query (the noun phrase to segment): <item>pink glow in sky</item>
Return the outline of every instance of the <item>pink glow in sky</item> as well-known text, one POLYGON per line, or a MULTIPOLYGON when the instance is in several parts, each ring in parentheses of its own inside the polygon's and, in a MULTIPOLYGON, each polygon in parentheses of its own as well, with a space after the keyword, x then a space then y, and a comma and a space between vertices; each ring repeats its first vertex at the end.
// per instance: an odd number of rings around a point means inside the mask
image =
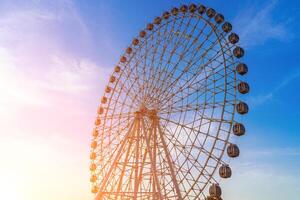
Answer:
POLYGON ((66 2, 52 11, 49 6, 27 7, 20 9, 16 6, 9 5, 7 12, 1 12, 0 23, 0 117, 1 124, 0 141, 0 199, 7 200, 81 200, 90 198, 89 173, 88 169, 89 163, 89 134, 94 117, 92 113, 96 110, 98 97, 102 88, 101 84, 106 73, 102 68, 72 49, 68 42, 76 42, 77 47, 83 49, 89 48, 89 32, 81 20, 72 4, 66 2), (69 41, 67 32, 70 27, 77 39, 69 41))
MULTIPOLYGON (((89 182, 89 153, 91 133, 98 103, 114 63, 130 41, 151 19, 166 10, 185 1, 145 1, 131 0, 123 4, 119 1, 31 0, 27 1, 15 0, 0 0, 0 165, 0 200, 85 200, 92 199, 89 182)), ((300 151, 299 142, 299 105, 296 90, 299 76, 298 57, 294 56, 297 52, 297 37, 290 43, 280 42, 284 38, 289 38, 287 32, 298 36, 297 32, 290 31, 290 24, 298 28, 296 17, 294 23, 282 23, 282 19, 286 17, 285 21, 292 21, 295 9, 300 6, 291 3, 286 5, 284 1, 225 1, 212 1, 204 0, 199 2, 211 6, 222 12, 245 39, 241 38, 242 43, 252 48, 246 49, 250 72, 248 77, 251 84, 251 111, 246 121, 249 125, 247 136, 239 141, 242 151, 238 160, 234 160, 231 164, 234 173, 232 179, 223 181, 224 199, 238 200, 283 199, 298 200, 300 177, 298 171, 300 151), (294 86, 293 93, 288 93, 288 86, 294 86), (267 41, 278 41, 270 45, 267 41)))

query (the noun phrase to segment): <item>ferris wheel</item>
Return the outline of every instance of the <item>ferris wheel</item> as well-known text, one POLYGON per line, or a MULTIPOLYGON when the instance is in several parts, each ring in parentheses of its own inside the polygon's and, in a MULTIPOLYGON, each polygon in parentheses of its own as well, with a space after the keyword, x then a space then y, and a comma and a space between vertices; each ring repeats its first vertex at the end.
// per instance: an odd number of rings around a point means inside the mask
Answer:
POLYGON ((218 182, 219 177, 226 179, 231 177, 232 172, 225 158, 233 158, 238 157, 240 152, 238 146, 233 142, 237 136, 245 135, 245 126, 236 120, 235 114, 245 115, 248 111, 248 107, 246 103, 238 99, 238 93, 245 94, 249 92, 249 85, 239 79, 248 72, 247 65, 241 61, 245 51, 238 45, 239 39, 238 35, 232 31, 232 25, 224 19, 223 15, 218 13, 213 8, 207 8, 203 5, 190 4, 171 9, 147 25, 132 41, 121 56, 110 78, 100 102, 93 132, 90 157, 91 161, 90 168, 91 173, 92 191, 95 195, 95 199, 118 199, 127 200, 131 199, 164 200, 169 199, 180 200, 184 199, 221 200, 221 188, 218 182))

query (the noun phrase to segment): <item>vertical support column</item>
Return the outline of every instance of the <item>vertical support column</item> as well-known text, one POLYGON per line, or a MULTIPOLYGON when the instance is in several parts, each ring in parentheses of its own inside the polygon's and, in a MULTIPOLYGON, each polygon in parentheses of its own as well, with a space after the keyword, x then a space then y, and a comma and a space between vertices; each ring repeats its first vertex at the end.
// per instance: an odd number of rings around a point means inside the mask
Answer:
MULTIPOLYGON (((156 161, 157 157, 156 154, 157 156, 157 139, 156 141, 157 135, 157 130, 155 126, 152 126, 153 138, 153 151, 150 153, 154 153, 152 155, 154 168, 156 175, 157 173, 157 168, 156 170, 157 165, 156 161)), ((155 194, 153 199, 156 199, 157 195, 156 191, 154 191, 155 194)), ((160 184, 159 182, 155 184, 160 184)))
MULTIPOLYGON (((146 136, 146 146, 148 150, 150 159, 151 167, 152 176, 154 176, 150 178, 153 180, 153 189, 156 194, 159 194, 154 197, 156 200, 158 195, 158 199, 163 200, 162 195, 162 194, 158 178, 157 174, 156 167, 154 164, 153 159, 153 151, 151 149, 151 143, 150 143, 153 132, 156 128, 154 123, 153 122, 150 128, 150 132, 149 136, 146 136), (157 193, 156 191, 157 189, 157 193)), ((142 123, 143 127, 145 127, 144 122, 143 120, 142 123)))
POLYGON ((140 146, 139 148, 140 132, 140 123, 141 117, 140 113, 136 113, 136 123, 137 128, 135 130, 136 136, 135 134, 136 144, 135 161, 135 172, 134 189, 134 200, 137 200, 138 189, 139 185, 139 173, 138 175, 139 169, 139 154, 140 146))

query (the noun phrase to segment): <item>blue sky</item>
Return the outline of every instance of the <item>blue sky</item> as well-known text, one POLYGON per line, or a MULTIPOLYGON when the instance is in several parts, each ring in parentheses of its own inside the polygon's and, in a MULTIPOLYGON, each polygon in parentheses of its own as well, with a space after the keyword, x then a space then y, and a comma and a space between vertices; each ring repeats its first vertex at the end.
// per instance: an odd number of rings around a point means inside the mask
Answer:
MULTIPOLYGON (((51 1, 35 0, 29 1, 13 0, 0 0, 0 77, 1 107, 0 118, 4 125, 0 134, 3 144, 13 141, 25 148, 31 146, 35 147, 24 156, 29 157, 32 164, 25 164, 29 170, 18 172, 26 178, 18 187, 22 188, 28 178, 25 173, 30 174, 35 163, 40 162, 34 150, 42 148, 42 152, 50 156, 45 165, 52 174, 67 174, 68 181, 79 182, 75 193, 71 190, 63 191, 65 195, 59 196, 60 188, 53 186, 54 193, 44 200, 88 199, 89 188, 88 175, 88 152, 91 127, 98 101, 110 72, 129 42, 149 22, 166 10, 191 1, 131 0, 76 0, 57 0, 51 1), (75 174, 80 174, 78 178, 73 176, 66 168, 74 165, 78 166, 71 172, 75 174), (56 157, 67 146, 67 150, 61 159, 56 157), (60 169, 49 163, 62 162, 60 169), (29 116, 33 119, 23 123, 19 121, 29 116), (75 152, 77 156, 68 156, 68 151, 75 152), (43 120, 40 116, 46 113, 48 117, 43 120), (65 125, 69 122, 73 124, 80 122, 81 125, 65 125), (48 122, 52 128, 45 131, 48 122), (67 105, 68 112, 63 112, 66 107, 61 105, 67 105)), ((240 118, 247 128, 247 135, 238 141, 242 153, 240 158, 231 161, 234 174, 231 179, 221 182, 224 187, 224 199, 239 200, 237 199, 275 200, 284 199, 299 200, 300 190, 296 185, 300 182, 299 168, 300 164, 300 70, 299 62, 300 34, 300 2, 296 0, 281 0, 209 1, 200 2, 223 14, 228 21, 232 22, 234 29, 240 36, 240 42, 247 52, 244 60, 250 69, 246 79, 250 84, 252 92, 243 99, 250 105, 250 111, 247 116, 240 118)), ((31 193, 6 200, 31 200, 38 199, 38 194, 31 193)), ((38 175, 46 177, 45 184, 53 184, 64 179, 54 179, 41 171, 38 175)), ((5 170, 14 165, 15 161, 9 160, 9 156, 1 155, 8 159, 1 170, 5 170)), ((38 178, 31 184, 37 184, 38 178)))
MULTIPOLYGON (((247 80, 251 86, 251 93, 246 97, 251 109, 250 113, 242 119, 248 128, 248 135, 240 141, 242 146, 240 149, 254 153, 248 161, 258 162, 257 165, 269 165, 280 174, 296 172, 296 168, 300 165, 300 138, 299 134, 300 128, 300 96, 298 92, 300 88, 300 71, 298 58, 299 36, 300 2, 294 1, 277 1, 225 1, 202 1, 205 5, 210 6, 223 13, 226 18, 233 23, 234 29, 241 37, 241 43, 246 49, 245 61, 248 65, 250 70, 247 80)), ((81 12, 97 35, 106 34, 105 40, 96 36, 96 45, 101 48, 95 51, 99 53, 96 57, 106 65, 113 66, 122 50, 135 35, 155 16, 175 5, 182 3, 187 3, 191 1, 162 1, 126 1, 126 5, 123 1, 97 1, 94 5, 83 2, 79 3, 81 12), (111 44, 114 48, 109 50, 111 44), (105 58, 110 57, 113 59, 102 59, 105 58)), ((247 156, 242 160, 247 162, 247 156)))

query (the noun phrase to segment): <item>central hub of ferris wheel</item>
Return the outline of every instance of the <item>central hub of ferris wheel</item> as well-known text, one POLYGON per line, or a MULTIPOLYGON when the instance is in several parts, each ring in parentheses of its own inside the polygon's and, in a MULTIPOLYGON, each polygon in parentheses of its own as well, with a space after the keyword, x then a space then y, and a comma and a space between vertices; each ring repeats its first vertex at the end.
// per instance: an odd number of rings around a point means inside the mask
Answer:
POLYGON ((221 200, 222 190, 215 177, 216 171, 222 179, 230 178, 232 173, 226 158, 233 158, 238 157, 240 152, 238 146, 234 143, 235 137, 245 135, 245 126, 235 120, 235 114, 246 114, 249 109, 247 104, 237 98, 237 94, 247 94, 250 86, 237 78, 248 73, 247 65, 242 62, 244 51, 238 44, 239 36, 232 31, 232 25, 225 21, 224 16, 211 8, 207 8, 203 5, 190 4, 164 12, 162 16, 156 18, 146 26, 132 42, 121 57, 110 78, 97 113, 91 146, 90 165, 92 188, 96 200, 221 200))
POLYGON ((158 117, 158 113, 157 109, 149 109, 143 104, 142 104, 139 110, 135 112, 136 117, 140 118, 141 117, 147 117, 153 120, 156 119, 157 121, 158 117))

